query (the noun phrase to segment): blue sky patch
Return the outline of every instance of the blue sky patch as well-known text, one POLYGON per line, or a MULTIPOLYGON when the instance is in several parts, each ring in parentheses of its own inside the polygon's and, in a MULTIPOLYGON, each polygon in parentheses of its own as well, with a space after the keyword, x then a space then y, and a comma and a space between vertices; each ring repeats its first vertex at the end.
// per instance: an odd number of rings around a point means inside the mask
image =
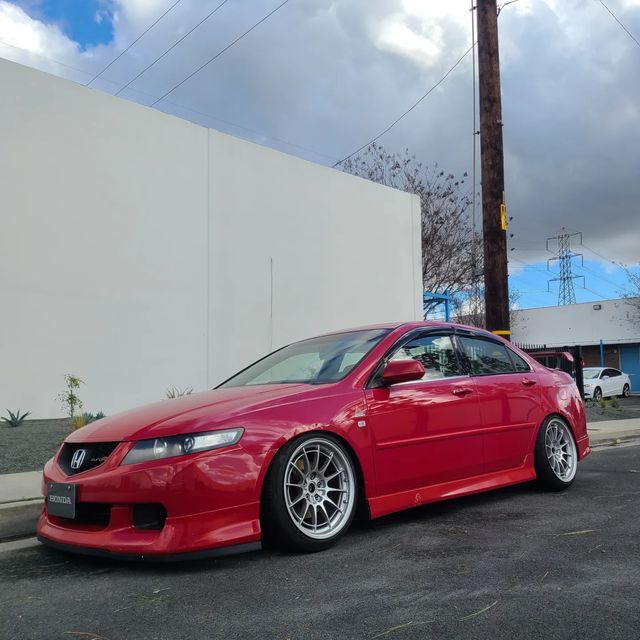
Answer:
POLYGON ((113 27, 111 2, 107 0, 20 0, 16 2, 33 18, 44 22, 57 24, 68 37, 78 43, 83 50, 91 46, 99 44, 106 44, 112 41, 114 31, 113 27))

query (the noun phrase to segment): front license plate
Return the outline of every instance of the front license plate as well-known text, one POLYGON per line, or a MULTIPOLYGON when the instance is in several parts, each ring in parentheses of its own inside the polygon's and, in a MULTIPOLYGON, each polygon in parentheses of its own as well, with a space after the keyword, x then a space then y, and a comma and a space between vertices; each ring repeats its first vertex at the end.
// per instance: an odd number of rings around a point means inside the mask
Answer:
POLYGON ((75 518, 76 504, 76 491, 77 485, 64 483, 48 483, 48 490, 47 503, 48 513, 55 516, 72 519, 75 518))

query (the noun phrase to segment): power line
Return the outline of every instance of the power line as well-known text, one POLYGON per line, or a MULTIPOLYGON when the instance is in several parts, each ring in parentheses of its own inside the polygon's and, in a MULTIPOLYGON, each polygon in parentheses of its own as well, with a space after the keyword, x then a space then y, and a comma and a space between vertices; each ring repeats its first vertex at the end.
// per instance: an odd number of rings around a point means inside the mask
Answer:
POLYGON ((145 35, 179 4, 183 0, 177 0, 167 9, 144 31, 132 42, 104 68, 89 81, 85 86, 89 86, 125 54, 145 35))
POLYGON ((166 92, 153 103, 149 106, 154 106, 175 90, 197 74, 203 69, 222 55, 256 28, 289 2, 289 0, 285 0, 276 7, 243 33, 199 67, 181 81, 166 92))
POLYGON ((622 266, 616 261, 606 257, 600 253, 583 243, 581 243, 583 247, 606 262, 613 264, 619 267, 622 266))
MULTIPOLYGON (((213 114, 205 112, 185 106, 169 100, 164 100, 165 104, 196 114, 206 117, 232 127, 237 128, 264 138, 267 140, 280 143, 303 151, 306 151, 330 161, 335 161, 335 157, 308 147, 291 142, 284 139, 272 136, 260 131, 255 130, 231 121, 223 119, 213 114)), ((41 53, 22 48, 0 40, 0 45, 5 45, 20 51, 37 56, 55 63, 70 70, 87 75, 92 75, 92 72, 69 65, 41 53)), ((133 91, 149 98, 155 99, 157 96, 135 88, 133 91)), ((107 82, 111 84, 120 84, 114 81, 103 77, 103 82, 107 82)), ((68 80, 82 86, 87 85, 72 79, 68 80)))
POLYGON ((118 95, 144 74, 162 59, 171 51, 183 41, 200 26, 205 22, 227 3, 229 0, 224 0, 219 4, 193 27, 167 49, 163 53, 144 68, 135 76, 115 93, 116 97, 118 95))
POLYGON ((77 72, 82 73, 86 75, 92 75, 93 71, 83 70, 69 65, 51 57, 41 53, 20 47, 10 43, 0 40, 0 45, 4 45, 23 52, 27 53, 31 55, 35 55, 39 57, 53 62, 61 66, 77 72))
POLYGON ((590 273, 604 282, 616 287, 620 287, 620 285, 609 279, 599 274, 594 270, 584 265, 577 265, 577 267, 586 271, 590 273))
POLYGON ((439 86, 444 82, 444 81, 474 48, 476 43, 474 42, 444 75, 439 81, 435 84, 424 94, 408 109, 385 129, 379 134, 356 150, 333 165, 334 168, 341 164, 375 142, 389 131, 420 104, 425 99, 439 86))
POLYGON ((604 300, 607 300, 611 298, 609 298, 583 285, 582 288, 591 293, 599 297, 604 300))
POLYGON ((529 268, 540 272, 541 273, 545 274, 545 276, 548 276, 548 270, 545 270, 535 266, 535 265, 530 263, 526 263, 513 257, 509 257, 509 261, 513 261, 518 262, 518 263, 523 265, 525 268, 529 268))
POLYGON ((607 5, 603 0, 598 0, 605 9, 613 18, 627 34, 635 43, 640 48, 640 42, 629 30, 607 5))

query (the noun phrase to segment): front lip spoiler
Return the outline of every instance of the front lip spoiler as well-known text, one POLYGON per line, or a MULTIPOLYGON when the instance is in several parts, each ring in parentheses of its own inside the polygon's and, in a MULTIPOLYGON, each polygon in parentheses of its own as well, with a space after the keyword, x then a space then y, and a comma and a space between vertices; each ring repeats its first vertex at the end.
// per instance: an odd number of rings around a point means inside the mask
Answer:
POLYGON ((185 552, 173 554, 144 554, 112 552, 103 549, 64 544, 49 539, 38 534, 37 539, 45 545, 58 550, 83 555, 135 562, 154 562, 158 563, 188 561, 221 557, 261 550, 262 546, 260 541, 239 544, 191 552, 185 552))

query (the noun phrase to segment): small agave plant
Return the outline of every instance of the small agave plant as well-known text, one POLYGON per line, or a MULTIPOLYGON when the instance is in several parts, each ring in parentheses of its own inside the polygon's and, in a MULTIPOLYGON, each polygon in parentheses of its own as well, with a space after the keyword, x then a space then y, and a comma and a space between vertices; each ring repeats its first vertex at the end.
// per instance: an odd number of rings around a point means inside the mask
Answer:
POLYGON ((193 387, 180 388, 174 386, 166 390, 166 395, 167 399, 173 399, 181 397, 186 395, 190 395, 193 391, 193 387))
POLYGON ((20 408, 15 414, 11 410, 7 410, 9 417, 1 417, 0 419, 7 423, 11 427, 17 427, 21 425, 24 420, 31 412, 27 412, 23 414, 20 414, 20 408))

